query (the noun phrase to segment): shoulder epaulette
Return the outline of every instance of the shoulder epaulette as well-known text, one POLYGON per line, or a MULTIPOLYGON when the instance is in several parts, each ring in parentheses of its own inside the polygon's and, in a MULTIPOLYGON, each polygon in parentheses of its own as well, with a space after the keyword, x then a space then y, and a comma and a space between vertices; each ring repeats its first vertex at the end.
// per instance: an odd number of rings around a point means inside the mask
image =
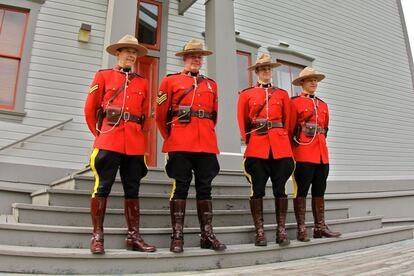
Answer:
POLYGON ((211 81, 216 82, 215 80, 208 77, 204 75, 201 76, 211 81))
POLYGON ((182 73, 180 72, 176 73, 167 74, 167 76, 169 76, 178 75, 182 73))
POLYGON ((253 86, 246 88, 240 91, 239 93, 241 93, 247 90, 254 88, 256 86, 253 86))
POLYGON ((102 69, 98 70, 99 72, 104 71, 112 70, 112 68, 105 68, 107 69, 102 69))
POLYGON ((294 96, 290 98, 292 100, 300 97, 301 96, 294 96))
POLYGON ((323 100, 318 97, 315 97, 315 98, 324 103, 325 103, 323 100))

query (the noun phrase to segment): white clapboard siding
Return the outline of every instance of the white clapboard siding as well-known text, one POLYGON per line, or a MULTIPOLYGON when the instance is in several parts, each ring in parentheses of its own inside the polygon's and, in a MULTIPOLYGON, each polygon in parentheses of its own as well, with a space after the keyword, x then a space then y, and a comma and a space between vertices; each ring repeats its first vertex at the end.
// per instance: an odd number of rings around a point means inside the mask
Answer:
POLYGON ((90 0, 86 1, 76 0, 69 1, 61 0, 47 0, 41 7, 36 25, 29 70, 29 75, 27 83, 25 109, 26 115, 21 122, 17 123, 0 121, 0 146, 4 146, 70 118, 74 119, 62 129, 56 129, 25 142, 23 146, 17 145, 4 151, 0 152, 0 162, 5 162, 77 169, 84 167, 87 163, 93 141, 93 137, 87 129, 83 114, 84 103, 89 86, 95 73, 101 66, 107 11, 107 0, 90 0), (83 43, 76 41, 81 23, 92 24, 90 43, 83 43))
POLYGON ((414 148, 411 137, 414 130, 414 112, 407 99, 412 96, 413 86, 408 61, 405 42, 396 2, 387 0, 375 1, 323 1, 283 0, 277 1, 263 0, 259 6, 257 1, 236 1, 235 6, 236 28, 242 37, 255 41, 264 46, 277 46, 280 40, 289 43, 291 48, 309 55, 315 58, 314 67, 327 74, 326 80, 320 84, 319 95, 330 105, 330 132, 328 136, 328 142, 330 146, 331 168, 331 179, 362 179, 414 177, 414 162, 413 158, 414 148))

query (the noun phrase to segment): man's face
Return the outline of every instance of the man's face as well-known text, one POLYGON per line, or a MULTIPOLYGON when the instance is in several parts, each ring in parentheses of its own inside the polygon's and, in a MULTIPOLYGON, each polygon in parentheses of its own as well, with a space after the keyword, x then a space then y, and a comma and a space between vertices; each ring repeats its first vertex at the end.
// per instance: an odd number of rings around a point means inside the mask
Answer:
POLYGON ((256 73, 260 81, 267 83, 270 82, 270 81, 272 77, 272 68, 269 66, 262 66, 258 68, 257 67, 256 73))
POLYGON ((314 93, 316 91, 318 84, 318 80, 315 78, 308 78, 302 81, 302 86, 303 90, 309 93, 314 93))
POLYGON ((118 65, 122 67, 126 67, 129 68, 133 67, 136 61, 138 54, 137 50, 133 48, 122 48, 117 51, 118 65))
POLYGON ((187 71, 194 72, 194 73, 199 71, 203 64, 203 57, 199 55, 195 55, 189 54, 190 55, 185 55, 183 58, 184 66, 187 71))

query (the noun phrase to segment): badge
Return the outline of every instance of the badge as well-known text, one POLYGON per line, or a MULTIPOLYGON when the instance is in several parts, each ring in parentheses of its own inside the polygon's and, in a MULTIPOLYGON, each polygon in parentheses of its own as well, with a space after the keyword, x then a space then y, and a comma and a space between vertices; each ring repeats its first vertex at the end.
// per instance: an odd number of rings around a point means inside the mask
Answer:
POLYGON ((93 92, 99 88, 99 85, 97 84, 95 85, 89 89, 89 94, 93 93, 93 92))
POLYGON ((165 94, 163 91, 160 91, 158 94, 158 95, 156 99, 157 104, 160 105, 167 100, 168 96, 166 92, 165 94))

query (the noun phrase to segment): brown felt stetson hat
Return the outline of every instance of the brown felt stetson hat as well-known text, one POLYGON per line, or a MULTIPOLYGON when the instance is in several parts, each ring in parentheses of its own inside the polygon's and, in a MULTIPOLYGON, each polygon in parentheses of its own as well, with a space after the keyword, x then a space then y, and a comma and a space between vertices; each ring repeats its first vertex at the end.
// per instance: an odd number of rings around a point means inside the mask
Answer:
POLYGON ((300 72, 299 77, 293 80, 292 83, 293 85, 297 86, 301 86, 303 80, 307 79, 308 78, 316 78, 318 82, 324 79, 325 77, 325 75, 320 73, 316 71, 312 68, 310 67, 306 67, 300 72))
POLYGON ((248 66, 248 70, 254 70, 259 67, 268 66, 272 68, 273 68, 283 65, 280 63, 276 62, 272 62, 271 56, 269 54, 265 53, 258 57, 255 64, 249 67, 248 66))
POLYGON ((112 55, 116 55, 116 53, 119 49, 124 48, 133 48, 137 50, 138 56, 145 56, 148 52, 147 48, 139 44, 137 38, 131 35, 126 35, 123 37, 116 43, 109 45, 106 49, 107 52, 112 55))
POLYGON ((203 56, 207 56, 213 54, 213 52, 208 50, 204 48, 203 42, 197 39, 193 38, 190 41, 185 44, 182 51, 176 53, 175 55, 181 57, 188 54, 191 54, 203 56))

